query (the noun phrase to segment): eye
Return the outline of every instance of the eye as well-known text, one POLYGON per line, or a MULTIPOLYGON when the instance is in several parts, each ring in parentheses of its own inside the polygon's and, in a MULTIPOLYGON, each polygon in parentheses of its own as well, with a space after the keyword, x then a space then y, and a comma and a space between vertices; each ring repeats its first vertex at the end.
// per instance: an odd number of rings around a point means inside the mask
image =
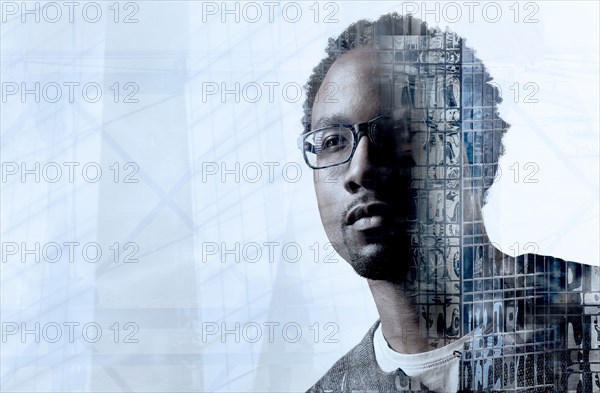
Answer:
POLYGON ((334 149, 348 145, 348 141, 343 135, 339 134, 334 134, 325 137, 322 145, 322 149, 325 150, 329 150, 334 149))
POLYGON ((315 141, 317 146, 319 146, 318 153, 324 153, 324 154, 336 152, 344 149, 350 145, 350 140, 351 136, 347 134, 343 128, 339 127, 336 127, 325 130, 321 133, 315 136, 315 141))

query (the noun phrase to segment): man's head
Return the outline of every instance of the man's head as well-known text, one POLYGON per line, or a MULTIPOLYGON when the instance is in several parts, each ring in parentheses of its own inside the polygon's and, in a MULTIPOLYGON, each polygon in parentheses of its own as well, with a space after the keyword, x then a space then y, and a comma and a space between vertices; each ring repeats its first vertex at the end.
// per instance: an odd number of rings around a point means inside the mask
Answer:
POLYGON ((308 95, 305 106, 303 147, 307 161, 314 169, 315 188, 322 221, 327 234, 339 254, 351 264, 358 274, 368 278, 404 282, 422 272, 419 281, 442 282, 447 270, 437 268, 452 263, 467 221, 471 224, 475 221, 486 191, 492 183, 502 146, 500 139, 507 126, 497 115, 496 104, 500 99, 483 66, 455 33, 431 29, 417 19, 391 14, 382 17, 376 22, 360 21, 350 26, 335 40, 330 40, 326 58, 316 67, 307 85, 308 95))
MULTIPOLYGON (((316 142, 331 150, 339 150, 342 144, 354 152, 350 162, 315 171, 315 188, 322 221, 329 239, 343 258, 350 262, 359 274, 371 278, 384 277, 390 273, 384 265, 392 265, 394 245, 406 231, 406 223, 401 219, 408 213, 409 193, 409 162, 401 152, 402 144, 385 150, 377 149, 370 137, 358 139, 346 132, 347 137, 341 140, 335 126, 331 132, 326 128, 334 124, 355 124, 365 122, 380 116, 391 116, 389 112, 382 110, 382 87, 379 79, 376 53, 372 47, 363 47, 344 54, 332 65, 324 79, 322 86, 336 86, 336 100, 317 103, 313 106, 312 130, 323 129, 323 136, 317 131, 316 142), (370 263, 377 258, 378 264, 370 263)), ((325 156, 327 152, 321 152, 319 156, 325 156)))

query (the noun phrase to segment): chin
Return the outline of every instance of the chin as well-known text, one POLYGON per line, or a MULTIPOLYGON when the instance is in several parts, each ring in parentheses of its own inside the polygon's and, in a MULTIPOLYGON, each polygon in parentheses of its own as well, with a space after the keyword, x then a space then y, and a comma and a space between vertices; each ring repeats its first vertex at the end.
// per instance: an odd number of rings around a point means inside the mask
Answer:
POLYGON ((394 248, 381 244, 369 244, 362 247, 359 252, 349 256, 348 261, 358 275, 365 278, 373 280, 383 280, 401 283, 405 283, 412 263, 412 258, 407 259, 404 253, 399 252, 395 246, 394 248))

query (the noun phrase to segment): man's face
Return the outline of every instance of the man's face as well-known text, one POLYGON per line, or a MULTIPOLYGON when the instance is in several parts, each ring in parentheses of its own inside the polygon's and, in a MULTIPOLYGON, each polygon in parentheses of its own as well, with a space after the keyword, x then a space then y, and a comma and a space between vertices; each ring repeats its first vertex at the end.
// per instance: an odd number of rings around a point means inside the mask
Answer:
MULTIPOLYGON (((378 63, 373 51, 366 49, 359 49, 347 53, 334 63, 324 79, 318 96, 325 97, 326 89, 337 88, 334 100, 319 100, 312 106, 312 130, 334 123, 354 124, 368 121, 378 116, 391 116, 395 125, 405 125, 385 131, 399 133, 394 146, 374 146, 368 137, 361 137, 350 162, 333 167, 314 171, 314 182, 320 214, 327 235, 338 253, 351 264, 359 275, 373 279, 384 279, 403 282, 415 260, 407 253, 420 225, 443 220, 444 205, 439 188, 434 194, 426 191, 426 179, 435 177, 443 170, 444 156, 444 138, 428 129, 425 111, 412 109, 392 97, 390 91, 398 87, 378 63)), ((402 80, 397 74, 392 79, 402 80)), ((427 231, 421 228, 421 234, 427 231)))

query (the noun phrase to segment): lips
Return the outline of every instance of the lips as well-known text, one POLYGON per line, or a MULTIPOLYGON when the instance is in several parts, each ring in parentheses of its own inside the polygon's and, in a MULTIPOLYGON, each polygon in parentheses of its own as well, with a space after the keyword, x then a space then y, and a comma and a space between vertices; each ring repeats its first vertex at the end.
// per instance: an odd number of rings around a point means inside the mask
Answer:
POLYGON ((391 205, 381 202, 372 202, 370 203, 357 205, 349 211, 346 217, 346 224, 357 230, 366 230, 383 226, 388 222, 393 220, 395 216, 394 211, 391 205))

